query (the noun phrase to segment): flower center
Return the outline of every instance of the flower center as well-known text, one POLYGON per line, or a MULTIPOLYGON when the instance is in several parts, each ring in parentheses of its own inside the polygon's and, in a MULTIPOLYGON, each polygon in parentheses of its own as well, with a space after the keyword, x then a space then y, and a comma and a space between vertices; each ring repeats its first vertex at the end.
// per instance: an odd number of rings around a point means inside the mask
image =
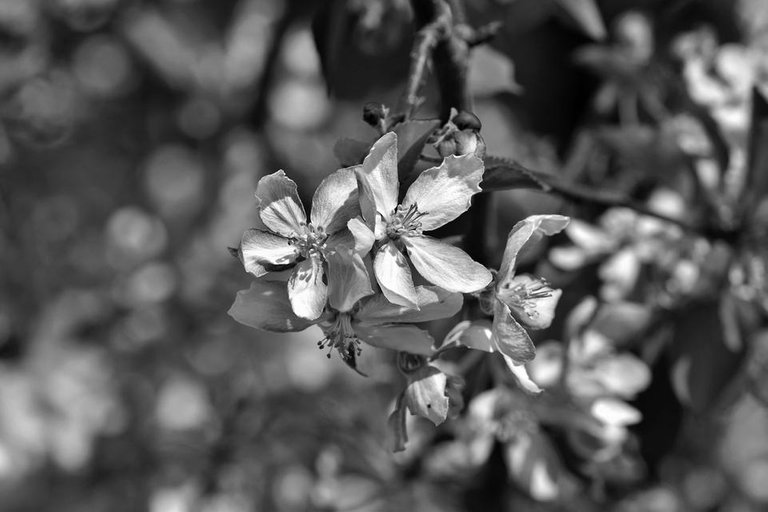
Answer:
POLYGON ((387 225, 386 230, 387 236, 391 239, 396 239, 404 235, 417 235, 421 234, 422 226, 418 220, 428 212, 420 212, 416 204, 413 204, 408 206, 398 205, 395 209, 390 220, 387 225))
POLYGON ((337 350, 343 360, 347 361, 361 354, 361 341, 357 336, 352 325, 352 318, 350 314, 346 313, 338 313, 335 319, 326 325, 321 325, 326 336, 321 340, 317 342, 318 348, 322 350, 328 348, 328 352, 327 356, 330 360, 333 349, 337 350))
POLYGON ((520 283, 510 288, 511 297, 510 301, 516 305, 530 318, 534 318, 538 317, 537 305, 535 301, 552 296, 553 290, 545 280, 542 279, 527 283, 520 283))
POLYGON ((311 224, 301 224, 305 232, 297 238, 292 239, 292 243, 297 247, 302 257, 309 258, 314 255, 320 254, 323 255, 326 247, 326 242, 328 235, 322 226, 315 227, 311 224))

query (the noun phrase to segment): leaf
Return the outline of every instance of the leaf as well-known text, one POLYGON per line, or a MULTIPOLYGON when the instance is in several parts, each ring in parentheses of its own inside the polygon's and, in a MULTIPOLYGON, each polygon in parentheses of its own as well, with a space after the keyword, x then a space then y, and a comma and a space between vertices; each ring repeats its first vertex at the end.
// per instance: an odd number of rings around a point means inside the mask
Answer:
POLYGON ((768 101, 762 91, 755 87, 752 98, 752 122, 750 131, 746 182, 745 183, 745 200, 742 204, 748 213, 753 213, 759 202, 768 192, 768 173, 766 169, 768 165, 768 101))
POLYGON ((349 138, 341 138, 334 144, 333 151, 334 155, 343 167, 347 167, 359 164, 365 159, 371 146, 371 142, 365 142, 349 138))
POLYGON ((672 380, 673 388, 681 402, 697 412, 705 412, 716 404, 722 392, 731 381, 739 368, 744 351, 733 352, 725 345, 722 321, 719 314, 719 301, 712 301, 707 303, 695 305, 677 315, 675 323, 672 348, 675 361, 672 367, 672 380))
MULTIPOLYGON (((517 0, 510 2, 506 2, 506 11, 504 15, 502 32, 506 34, 513 35, 520 35, 528 33, 536 29, 547 22, 552 17, 554 6, 554 0, 517 0)), ((474 4, 483 4, 483 2, 467 2, 467 8, 477 8, 474 4)), ((494 12, 493 20, 498 19, 498 14, 494 12)))
POLYGON ((492 191, 526 188, 544 191, 548 191, 552 188, 548 183, 548 181, 558 179, 554 176, 531 170, 512 160, 491 156, 484 158, 485 166, 485 170, 481 187, 485 192, 492 191))
POLYGON ((479 46, 473 50, 469 64, 468 87, 472 96, 488 96, 500 93, 522 93, 522 87, 514 81, 514 65, 509 57, 487 46, 479 46))
POLYGON ((401 190, 406 190, 412 181, 416 179, 417 175, 413 172, 425 145, 426 141, 429 137, 440 124, 438 119, 430 120, 411 120, 400 123, 392 130, 397 134, 398 146, 398 173, 401 184, 401 190))
POLYGON ((605 39, 607 35, 607 31, 601 15, 595 0, 555 0, 555 4, 560 8, 559 14, 569 22, 577 27, 586 35, 595 40, 601 40, 605 39))
POLYGON ((270 282, 263 280, 254 280, 248 290, 242 290, 237 293, 235 301, 227 313, 242 324, 255 328, 275 332, 294 332, 304 330, 313 323, 297 316, 291 308, 285 283, 277 282, 270 282))
MULTIPOLYGON (((377 10, 374 2, 350 2, 346 0, 331 0, 323 2, 311 2, 318 5, 312 23, 312 33, 320 61, 322 73, 329 93, 338 98, 360 100, 374 90, 384 90, 406 79, 410 61, 408 57, 413 43, 413 30, 407 6, 401 6, 391 2, 385 7, 377 10)), ((288 4, 302 4, 306 2, 288 2, 288 4)))
POLYGON ((755 334, 751 341, 751 350, 747 367, 747 380, 750 392, 768 408, 768 331, 764 330, 755 334))

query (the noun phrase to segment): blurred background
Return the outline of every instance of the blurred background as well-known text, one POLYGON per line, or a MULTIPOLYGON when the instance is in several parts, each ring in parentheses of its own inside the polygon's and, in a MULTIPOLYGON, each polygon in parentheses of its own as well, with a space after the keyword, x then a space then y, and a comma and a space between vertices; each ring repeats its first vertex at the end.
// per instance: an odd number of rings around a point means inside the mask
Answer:
MULTIPOLYGON (((84 511, 217 512, 332 510, 483 510, 484 498, 408 473, 410 466, 390 453, 385 419, 401 383, 386 367, 365 380, 316 349, 319 329, 291 335, 264 334, 241 326, 225 314, 237 290, 247 288, 250 278, 228 252, 256 216, 253 192, 260 176, 285 168, 307 200, 320 180, 339 166, 332 148, 340 137, 372 141, 377 134, 360 119, 366 101, 395 105, 403 88, 413 36, 412 13, 406 0, 0 0, 0 512, 84 511)), ((490 154, 515 158, 541 171, 556 171, 602 81, 572 59, 573 51, 598 37, 564 17, 526 7, 511 13, 517 2, 486 0, 467 6, 472 25, 500 18, 506 21, 494 46, 479 48, 473 55, 470 84, 490 154)), ((740 38, 737 12, 727 2, 599 1, 606 26, 628 9, 641 9, 658 22, 663 37, 704 22, 712 24, 723 42, 740 38)), ((706 507, 726 495, 725 474, 707 467, 672 490, 650 486, 648 502, 662 507, 625 510, 678 510, 669 502, 686 491, 706 507)), ((560 200, 529 193, 502 193, 500 234, 526 214, 561 211, 560 200)), ((743 415, 761 416, 734 437, 768 440, 763 410, 746 406, 743 415)), ((768 463, 749 471, 747 491, 767 500, 768 463)), ((431 117, 438 109, 430 82, 418 117, 431 117)), ((696 467, 695 453, 679 464, 696 467)))

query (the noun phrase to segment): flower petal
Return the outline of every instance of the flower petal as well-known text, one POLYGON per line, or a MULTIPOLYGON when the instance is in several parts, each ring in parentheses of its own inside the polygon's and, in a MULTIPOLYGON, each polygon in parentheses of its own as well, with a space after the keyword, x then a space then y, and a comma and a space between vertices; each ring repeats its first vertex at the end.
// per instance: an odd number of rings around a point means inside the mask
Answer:
POLYGON ((609 302, 615 302, 625 298, 630 294, 636 285, 641 271, 642 263, 637 254, 631 247, 627 247, 613 254, 601 264, 598 270, 598 275, 604 283, 601 289, 601 295, 603 299, 609 302))
POLYGON ((543 391, 530 377, 525 365, 519 364, 515 364, 514 360, 508 356, 504 355, 504 359, 515 378, 519 386, 525 391, 532 394, 537 394, 543 391))
POLYGON ((531 361, 535 356, 535 348, 526 330, 512 317, 508 308, 500 302, 496 302, 492 330, 497 349, 504 355, 510 357, 514 364, 522 364, 531 361))
POLYGON ((492 340, 493 334, 490 321, 484 320, 478 320, 473 322, 467 321, 463 321, 458 324, 447 334, 442 346, 445 347, 455 343, 472 349, 481 350, 487 352, 496 352, 492 340))
POLYGON ((549 259, 554 266, 562 270, 569 271, 576 270, 586 265, 590 262, 591 254, 588 254, 582 247, 575 245, 561 247, 554 247, 549 250, 549 259))
POLYGON ((508 307, 517 321, 527 328, 534 329, 543 329, 549 327, 554 319, 556 306, 562 293, 560 289, 552 289, 544 280, 528 275, 517 275, 508 284, 498 289, 496 295, 498 299, 508 307), (523 291, 518 291, 521 287, 523 291))
POLYGON ((418 308, 418 297, 414 286, 410 269, 406 257, 400 252, 392 241, 388 242, 380 247, 374 258, 374 274, 386 298, 392 303, 411 308, 418 308))
POLYGON ((404 396, 404 403, 413 414, 429 419, 436 425, 443 423, 447 418, 449 407, 449 400, 445 393, 447 382, 447 376, 434 366, 427 365, 408 375, 408 384, 404 396))
POLYGON ((433 348, 434 340, 428 332, 412 325, 400 325, 396 324, 376 325, 359 324, 355 326, 355 332, 361 340, 372 346, 393 350, 428 356, 434 352, 433 348))
POLYGON ((227 313, 236 320, 245 325, 259 329, 276 332, 291 332, 302 331, 313 323, 295 315, 289 301, 285 283, 257 280, 252 282, 249 289, 239 291, 233 304, 227 313))
POLYGON ((651 383, 651 373, 646 363, 632 354, 625 353, 607 357, 594 365, 594 376, 603 386, 607 392, 624 398, 631 399, 651 383))
POLYGON ((355 303, 364 297, 373 294, 369 275, 361 256, 351 251, 339 250, 327 256, 328 268, 329 294, 328 299, 331 306, 338 311, 345 312, 351 310, 355 303))
POLYGON ((327 286, 324 280, 323 262, 317 255, 299 263, 295 268, 288 282, 288 295, 294 312, 300 317, 312 320, 317 319, 322 313, 325 307, 327 299, 327 286))
POLYGON ((536 358, 527 364, 527 369, 530 376, 539 386, 546 388, 556 385, 561 377, 563 369, 563 348, 560 343, 552 341, 548 341, 536 347, 536 358))
POLYGON ((246 270, 258 277, 267 272, 269 266, 289 265, 295 262, 298 256, 298 251, 295 245, 291 244, 290 240, 284 237, 256 229, 251 229, 244 232, 241 241, 241 251, 243 264, 246 270))
POLYGON ((416 286, 418 310, 390 303, 383 295, 377 295, 365 301, 356 315, 359 320, 368 324, 397 323, 411 323, 422 322, 451 317, 461 309, 463 302, 463 298, 461 294, 449 292, 439 287, 433 286, 416 286))
POLYGON ((550 236, 563 230, 570 221, 569 217, 558 215, 533 215, 517 223, 510 231, 499 271, 499 284, 503 285, 511 280, 514 275, 514 268, 520 252, 527 246, 533 246, 545 236, 550 236))
POLYGON ((375 241, 375 236, 373 231, 358 217, 348 220, 347 226, 354 238, 354 250, 363 257, 370 252, 375 241))
POLYGON ((450 291, 468 293, 485 288, 492 281, 492 275, 484 266, 474 261, 462 250, 430 237, 424 236, 403 236, 402 240, 407 249, 411 261, 422 276, 428 281, 450 291))
POLYGON ((503 446, 503 454, 508 470, 510 479, 535 500, 539 502, 552 502, 565 495, 565 471, 557 452, 548 437, 539 431, 520 434, 503 446))
POLYGON ((297 192, 297 184, 285 175, 284 171, 280 170, 272 174, 263 177, 259 180, 255 194, 260 212, 260 218, 269 229, 285 237, 291 238, 301 233, 302 227, 306 222, 306 214, 297 192))
POLYGON ((372 227, 377 211, 387 220, 398 204, 399 187, 397 163, 397 136, 392 132, 388 132, 373 144, 369 153, 361 166, 355 168, 360 194, 360 206, 364 220, 372 227))
POLYGON ((608 397, 599 398, 593 402, 590 408, 590 413, 597 419, 606 425, 617 426, 626 426, 638 423, 642 420, 642 414, 635 408, 623 401, 615 398, 608 397))
POLYGON ((584 221, 577 219, 573 219, 566 229, 566 233, 573 242, 578 246, 583 248, 591 254, 596 255, 609 252, 614 248, 615 242, 607 232, 601 228, 584 221))
POLYGON ((326 233, 332 234, 345 227, 348 220, 360 214, 360 209, 357 188, 357 181, 354 168, 345 168, 338 170, 325 178, 316 189, 313 198, 310 216, 311 222, 315 227, 323 227, 326 233))
POLYGON ((473 154, 447 157, 439 167, 434 167, 423 171, 409 188, 403 200, 403 206, 417 205, 418 209, 423 215, 419 220, 424 231, 429 231, 437 228, 455 219, 470 208, 472 196, 481 190, 479 186, 482 179, 484 168, 482 160, 473 154))

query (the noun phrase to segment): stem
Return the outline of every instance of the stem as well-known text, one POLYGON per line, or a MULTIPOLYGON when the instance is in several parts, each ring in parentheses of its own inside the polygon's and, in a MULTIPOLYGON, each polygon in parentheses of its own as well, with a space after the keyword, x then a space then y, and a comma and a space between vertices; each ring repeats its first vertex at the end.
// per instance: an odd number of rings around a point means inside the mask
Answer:
POLYGON ((589 190, 575 184, 559 183, 553 180, 546 182, 544 192, 551 192, 571 201, 579 203, 589 203, 609 207, 622 207, 631 209, 642 215, 653 217, 677 226, 689 233, 707 238, 729 240, 733 237, 732 233, 717 229, 702 228, 686 221, 668 216, 650 209, 640 202, 620 194, 589 190))
POLYGON ((470 110, 471 101, 467 86, 469 47, 467 40, 461 34, 461 30, 455 30, 454 22, 463 20, 463 11, 459 2, 442 0, 411 0, 416 19, 419 28, 411 55, 411 63, 406 88, 401 100, 399 110, 402 114, 404 120, 410 119, 421 102, 419 91, 422 87, 430 58, 433 60, 437 82, 440 93, 440 114, 443 121, 449 120, 451 108, 459 110, 470 110))
POLYGON ((400 101, 399 111, 402 112, 404 121, 410 119, 422 101, 419 96, 419 92, 423 84, 428 63, 440 41, 449 33, 452 25, 452 18, 450 10, 446 4, 439 0, 413 0, 412 5, 416 18, 417 26, 419 27, 411 54, 411 61, 406 88, 400 101))

